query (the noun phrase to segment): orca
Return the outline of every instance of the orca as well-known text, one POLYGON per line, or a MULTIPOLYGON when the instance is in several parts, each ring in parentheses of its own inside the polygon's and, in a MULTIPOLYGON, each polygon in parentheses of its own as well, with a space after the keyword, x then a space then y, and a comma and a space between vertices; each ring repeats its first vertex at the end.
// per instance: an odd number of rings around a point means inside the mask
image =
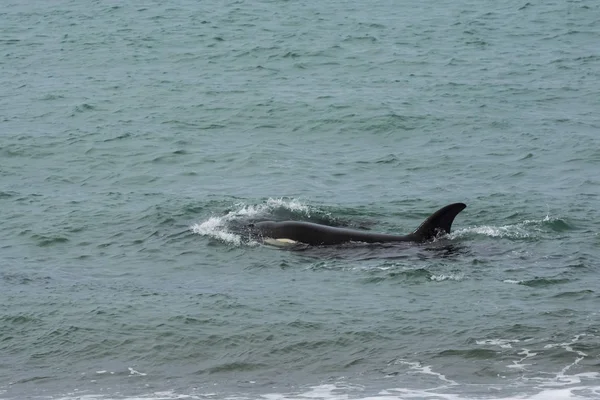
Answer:
POLYGON ((265 221, 249 224, 251 231, 260 235, 265 243, 276 245, 285 245, 299 242, 305 244, 317 246, 336 245, 351 242, 378 243, 399 242, 425 242, 430 241, 444 234, 449 234, 455 217, 467 207, 464 203, 454 203, 441 208, 430 216, 412 233, 405 235, 399 235, 380 233, 373 233, 368 231, 334 227, 314 223, 299 221, 265 221))

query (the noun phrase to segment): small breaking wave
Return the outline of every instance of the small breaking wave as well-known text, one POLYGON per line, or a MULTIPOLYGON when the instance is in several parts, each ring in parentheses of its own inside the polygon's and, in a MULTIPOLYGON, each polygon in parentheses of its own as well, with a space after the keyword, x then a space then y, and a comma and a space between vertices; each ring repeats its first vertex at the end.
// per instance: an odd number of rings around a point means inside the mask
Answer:
POLYGON ((242 244, 242 236, 228 231, 226 226, 227 218, 226 217, 211 217, 207 220, 201 223, 195 224, 190 227, 193 232, 202 236, 207 236, 238 246, 242 244))
MULTIPOLYGON (((581 371, 576 368, 587 358, 593 358, 593 354, 589 354, 584 342, 586 338, 593 343, 597 338, 583 332, 562 340, 553 340, 548 343, 540 343, 534 338, 497 337, 477 338, 472 339, 479 347, 471 350, 445 350, 437 356, 452 358, 458 367, 463 363, 471 363, 472 359, 494 359, 506 369, 498 373, 498 379, 492 385, 464 381, 451 376, 434 365, 403 357, 390 360, 382 370, 385 379, 355 381, 351 378, 341 377, 326 382, 297 386, 290 386, 282 390, 274 387, 264 389, 254 380, 243 381, 247 390, 239 391, 223 390, 217 384, 196 387, 184 393, 166 388, 161 391, 152 391, 134 396, 113 395, 105 393, 94 394, 76 391, 59 396, 47 396, 48 400, 164 400, 187 399, 258 400, 397 400, 420 399, 469 400, 523 400, 564 399, 581 400, 596 399, 600 397, 599 373, 595 371, 581 371), (562 356, 564 364, 544 368, 540 360, 547 352, 554 352, 550 356, 556 360, 559 352, 562 356), (494 356, 498 351, 507 352, 504 357, 498 359, 494 356)), ((208 372, 254 371, 258 364, 243 362, 221 364, 208 372)), ((96 370, 91 382, 96 383, 103 377, 118 375, 120 371, 96 370)), ((144 379, 146 372, 141 372, 129 367, 120 375, 135 379, 144 379)), ((312 324, 298 326, 298 322, 293 322, 294 327, 313 329, 312 324)), ((307 344, 303 342, 297 345, 302 348, 307 344)), ((298 351, 294 345, 289 351, 298 351)), ((0 396, 4 389, 0 385, 0 396)))
POLYGON ((465 278, 463 273, 457 273, 455 274, 451 273, 449 274, 433 274, 430 276, 430 280, 434 281, 438 281, 438 282, 450 280, 451 281, 461 281, 465 278))
MULTIPOLYGON (((600 387, 595 381, 598 377, 598 373, 584 373, 568 375, 568 379, 554 379, 550 377, 541 377, 530 382, 531 386, 525 388, 522 382, 515 382, 502 385, 493 385, 493 391, 486 385, 482 387, 474 384, 466 384, 454 381, 435 371, 432 367, 416 362, 400 362, 406 364, 408 374, 418 380, 430 383, 432 388, 414 388, 404 385, 381 390, 373 390, 363 385, 351 384, 342 379, 336 382, 304 387, 289 391, 275 391, 268 393, 252 395, 248 393, 230 394, 223 394, 211 391, 182 394, 175 391, 161 391, 135 396, 115 396, 103 394, 94 395, 90 394, 73 393, 60 397, 60 400, 160 400, 191 399, 201 400, 206 399, 242 400, 304 400, 308 399, 321 400, 397 400, 420 399, 461 400, 534 400, 548 399, 581 400, 596 399, 600 393, 600 387)), ((246 381, 252 387, 256 381, 246 381)), ((524 359, 531 355, 523 354, 524 359)))
POLYGON ((524 239, 537 239, 541 234, 553 232, 560 232, 573 229, 567 222, 559 218, 555 218, 548 216, 540 220, 525 220, 519 223, 500 226, 491 226, 485 225, 483 226, 469 227, 457 230, 450 234, 450 238, 459 238, 474 235, 478 235, 492 237, 497 237, 517 240, 524 239))
POLYGON ((459 238, 473 234, 491 237, 504 237, 514 239, 529 238, 532 233, 527 230, 522 226, 516 225, 508 225, 499 227, 491 226, 487 226, 471 227, 458 230, 451 234, 451 238, 459 238))
POLYGON ((311 218, 312 208, 296 199, 270 198, 261 204, 252 204, 238 203, 224 215, 220 216, 212 216, 202 222, 194 224, 190 227, 191 231, 197 234, 215 239, 230 244, 237 246, 244 244, 253 245, 257 245, 258 243, 236 231, 235 227, 247 224, 255 220, 299 216, 307 218, 311 218))

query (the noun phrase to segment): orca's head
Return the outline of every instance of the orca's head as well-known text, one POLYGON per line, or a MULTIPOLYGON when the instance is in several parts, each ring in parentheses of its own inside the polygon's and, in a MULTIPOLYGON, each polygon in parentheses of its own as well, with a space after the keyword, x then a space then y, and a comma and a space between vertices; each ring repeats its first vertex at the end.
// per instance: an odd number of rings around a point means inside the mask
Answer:
POLYGON ((273 237, 276 233, 276 229, 277 223, 273 221, 261 221, 263 222, 252 223, 248 224, 248 229, 249 227, 251 233, 265 237, 273 237))

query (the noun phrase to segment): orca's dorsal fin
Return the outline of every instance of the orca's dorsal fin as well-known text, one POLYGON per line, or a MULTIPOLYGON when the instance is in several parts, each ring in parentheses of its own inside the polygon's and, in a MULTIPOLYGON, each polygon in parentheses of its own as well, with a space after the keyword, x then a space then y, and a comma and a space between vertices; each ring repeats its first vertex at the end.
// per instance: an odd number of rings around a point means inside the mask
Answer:
POLYGON ((427 218, 413 233, 409 235, 411 239, 417 242, 423 242, 431 240, 442 234, 449 234, 451 230, 451 226, 455 218, 460 212, 466 208, 465 203, 455 203, 446 206, 440 209, 427 218))

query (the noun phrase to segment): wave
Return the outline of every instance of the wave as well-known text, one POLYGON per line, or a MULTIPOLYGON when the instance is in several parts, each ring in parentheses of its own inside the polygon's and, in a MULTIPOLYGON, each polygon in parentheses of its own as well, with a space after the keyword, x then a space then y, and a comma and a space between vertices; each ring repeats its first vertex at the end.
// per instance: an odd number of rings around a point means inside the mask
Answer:
POLYGON ((243 244, 252 245, 257 245, 257 242, 245 237, 236 231, 236 225, 243 225, 255 220, 268 219, 271 217, 288 218, 298 217, 311 218, 314 209, 296 199, 274 198, 269 198, 266 202, 257 205, 241 203, 234 204, 234 210, 229 210, 225 215, 219 216, 212 216, 200 223, 193 224, 190 228, 194 233, 216 239, 226 243, 238 246, 243 244))
POLYGON ((456 238, 469 237, 475 235, 491 237, 498 237, 516 240, 523 239, 538 239, 540 235, 555 232, 561 232, 574 229, 572 226, 562 219, 548 216, 539 220, 525 220, 519 223, 500 226, 487 225, 463 228, 457 230, 450 234, 450 238, 456 238))
MULTIPOLYGON (((60 397, 45 397, 46 399, 77 400, 169 400, 181 399, 200 400, 212 399, 235 400, 302 400, 310 399, 323 400, 400 400, 417 399, 462 400, 539 400, 543 399, 570 400, 578 400, 597 399, 600 395, 599 372, 566 375, 560 372, 554 376, 545 375, 528 379, 524 378, 501 385, 480 385, 459 383, 436 371, 430 366, 417 362, 409 362, 401 360, 397 362, 406 366, 406 376, 420 382, 428 382, 431 388, 392 387, 381 390, 371 390, 366 385, 349 383, 342 379, 335 382, 303 387, 295 390, 281 391, 252 395, 248 393, 230 394, 223 394, 212 391, 203 393, 192 392, 186 395, 173 390, 159 391, 133 396, 98 394, 71 393, 60 397)), ((245 381, 250 388, 255 385, 256 381, 245 381)), ((522 361, 532 355, 528 353, 524 353, 522 361)), ((391 381, 396 376, 389 376, 391 381)))

